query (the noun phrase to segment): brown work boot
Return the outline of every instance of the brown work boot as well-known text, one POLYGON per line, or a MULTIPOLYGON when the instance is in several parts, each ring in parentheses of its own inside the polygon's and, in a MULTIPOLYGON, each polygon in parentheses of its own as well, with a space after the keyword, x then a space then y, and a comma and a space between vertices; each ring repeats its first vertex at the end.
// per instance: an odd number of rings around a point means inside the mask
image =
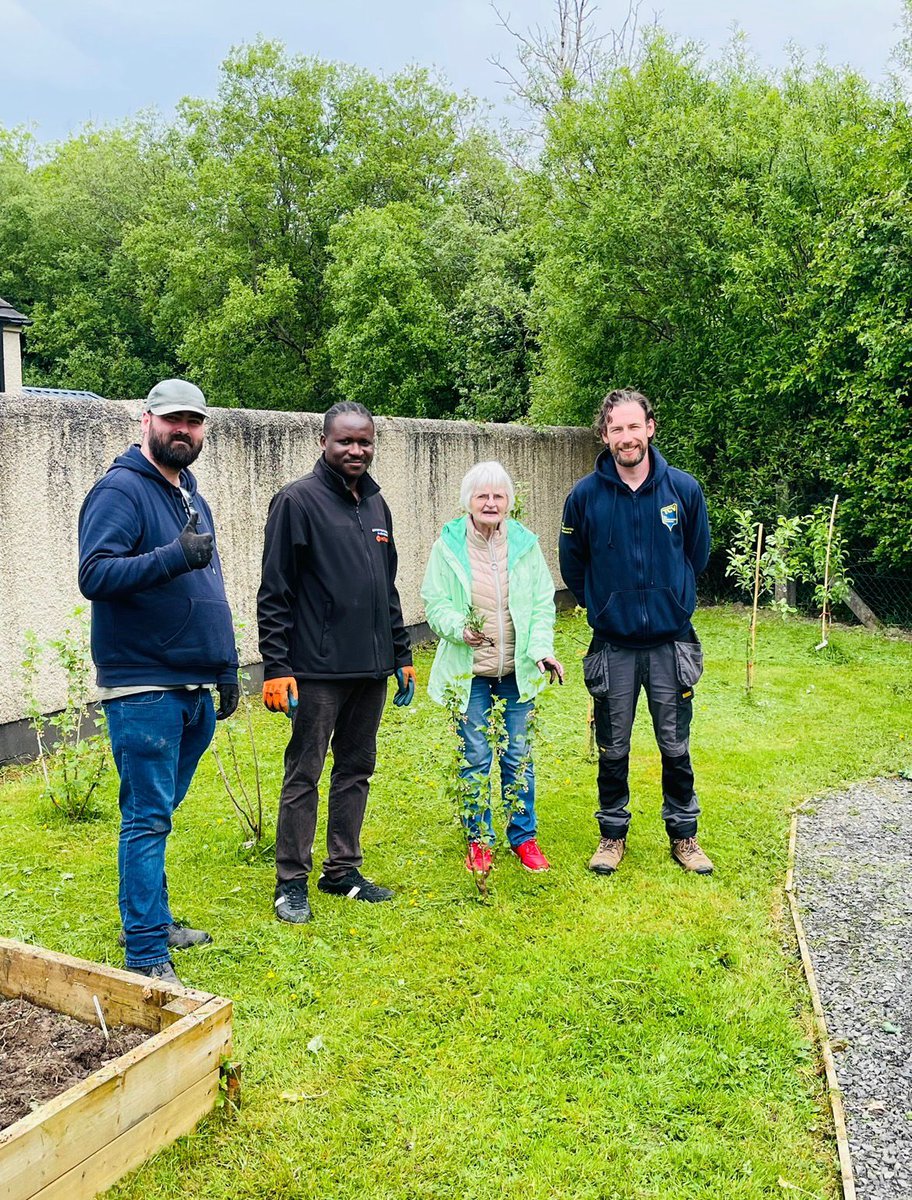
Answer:
POLYGON ((672 840, 670 848, 672 857, 684 870, 704 875, 713 873, 713 863, 703 851, 695 837, 672 840))
POLYGON ((588 865, 588 869, 599 874, 610 874, 616 871, 624 855, 626 847, 625 839, 615 839, 602 837, 596 851, 591 858, 588 865))

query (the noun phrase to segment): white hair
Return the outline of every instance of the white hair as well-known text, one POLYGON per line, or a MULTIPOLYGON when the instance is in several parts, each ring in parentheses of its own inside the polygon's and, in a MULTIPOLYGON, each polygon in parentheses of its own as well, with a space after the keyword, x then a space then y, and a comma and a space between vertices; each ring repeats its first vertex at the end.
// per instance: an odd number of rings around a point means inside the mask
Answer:
POLYGON ((478 463, 471 467, 462 480, 460 487, 460 503, 463 510, 469 511, 471 499, 479 491, 491 488, 505 491, 507 496, 507 512, 512 511, 515 499, 515 490, 511 477, 500 462, 492 460, 478 463))

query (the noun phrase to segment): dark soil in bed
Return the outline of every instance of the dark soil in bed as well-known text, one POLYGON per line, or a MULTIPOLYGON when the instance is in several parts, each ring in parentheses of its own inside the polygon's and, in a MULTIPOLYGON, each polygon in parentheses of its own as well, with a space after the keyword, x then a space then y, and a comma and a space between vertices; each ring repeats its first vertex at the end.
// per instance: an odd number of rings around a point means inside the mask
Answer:
POLYGON ((109 1030, 111 1041, 106 1043, 102 1030, 60 1013, 40 1007, 24 1000, 0 998, 0 1062, 3 1066, 0 1076, 0 1129, 4 1128, 86 1077, 103 1064, 137 1046, 150 1036, 149 1031, 122 1027, 109 1030))

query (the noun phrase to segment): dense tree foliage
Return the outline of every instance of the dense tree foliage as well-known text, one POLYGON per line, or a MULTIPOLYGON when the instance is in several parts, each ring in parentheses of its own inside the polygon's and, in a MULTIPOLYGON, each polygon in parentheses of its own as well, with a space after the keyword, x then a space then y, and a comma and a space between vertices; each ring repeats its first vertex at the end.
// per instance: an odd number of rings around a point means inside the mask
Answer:
POLYGON ((104 395, 133 396, 148 390, 147 380, 176 369, 177 361, 139 309, 140 280, 124 245, 125 234, 143 212, 147 197, 161 175, 146 132, 138 128, 87 133, 55 147, 50 155, 34 164, 35 148, 27 138, 0 137, 0 292, 35 323, 29 332, 26 377, 30 384, 84 388, 104 395))
POLYGON ((849 534, 894 564, 912 566, 912 387, 912 128, 905 98, 848 72, 798 62, 777 76, 762 71, 737 49, 717 65, 651 29, 635 49, 588 55, 580 37, 571 62, 542 43, 526 42, 524 96, 539 116, 539 152, 515 158, 485 126, 473 105, 418 68, 384 80, 354 68, 293 56, 269 41, 238 49, 225 63, 215 100, 184 100, 174 124, 91 131, 47 149, 15 131, 0 132, 0 293, 29 316, 27 381, 135 396, 164 374, 185 373, 221 404, 318 410, 340 398, 360 400, 380 414, 585 424, 608 386, 636 386, 656 399, 662 448, 703 481, 720 532, 735 508, 800 512, 839 489, 849 534))
POLYGON ((885 553, 899 552, 904 532, 890 540, 875 528, 892 510, 898 520, 907 500, 893 480, 900 460, 909 463, 908 408, 901 363, 906 358, 907 271, 903 259, 906 112, 850 73, 792 68, 776 86, 741 59, 714 70, 654 35, 637 66, 601 77, 586 96, 554 110, 535 191, 536 308, 542 348, 541 367, 533 383, 533 415, 543 421, 588 419, 608 377, 637 385, 658 402, 661 444, 702 479, 723 522, 732 502, 769 514, 783 504, 783 484, 796 511, 823 492, 849 484, 846 512, 856 535, 874 536, 885 553))

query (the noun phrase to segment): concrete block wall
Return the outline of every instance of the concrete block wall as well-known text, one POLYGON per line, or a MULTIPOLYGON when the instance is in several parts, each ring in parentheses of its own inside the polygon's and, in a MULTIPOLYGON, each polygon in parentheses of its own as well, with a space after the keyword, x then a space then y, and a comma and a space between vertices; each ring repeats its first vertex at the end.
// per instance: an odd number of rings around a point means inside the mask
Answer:
MULTIPOLYGON (((77 518, 83 496, 119 453, 139 438, 140 403, 0 394, 0 727, 24 718, 19 668, 26 629, 32 629, 43 640, 60 634, 73 607, 84 602, 77 589, 77 518)), ((391 508, 399 560, 399 585, 406 623, 419 626, 425 619, 419 592, 427 557, 442 524, 458 512, 459 484, 466 470, 479 460, 499 459, 526 494, 524 521, 538 534, 556 585, 560 586, 556 550, 563 500, 573 483, 592 468, 598 446, 589 430, 555 427, 537 430, 522 426, 377 417, 377 450, 372 471, 391 508)), ((255 599, 259 581, 263 526, 270 498, 281 486, 311 469, 319 454, 320 414, 216 409, 208 423, 206 445, 193 469, 214 513, 229 597, 237 621, 243 622, 242 657, 245 664, 257 663, 255 599)), ((40 700, 47 712, 64 703, 63 677, 47 668, 41 677, 40 700)))

